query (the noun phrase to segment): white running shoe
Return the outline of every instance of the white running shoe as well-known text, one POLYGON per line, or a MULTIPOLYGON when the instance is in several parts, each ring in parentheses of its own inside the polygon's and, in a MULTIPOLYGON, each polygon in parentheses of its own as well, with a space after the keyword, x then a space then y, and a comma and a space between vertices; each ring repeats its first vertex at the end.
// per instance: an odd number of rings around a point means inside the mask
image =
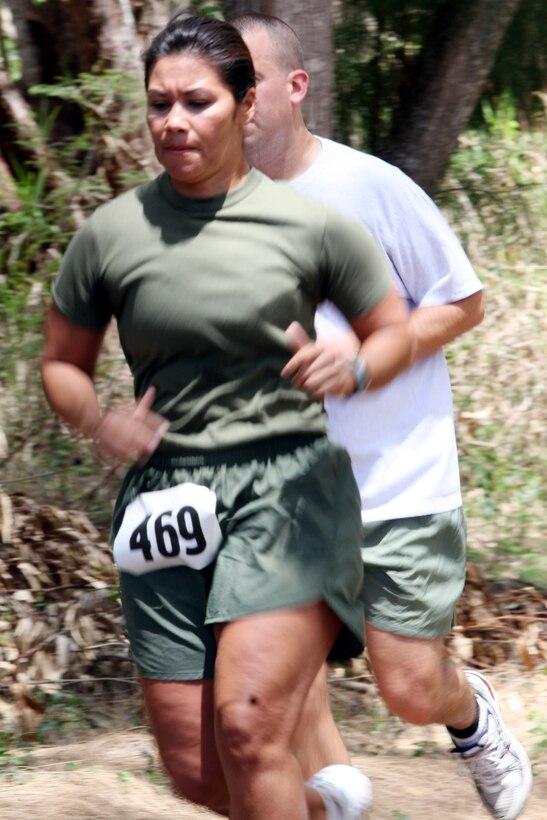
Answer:
POLYGON ((469 767, 481 800, 491 815, 498 820, 515 820, 521 811, 530 793, 532 784, 532 773, 530 761, 520 742, 509 732, 502 719, 498 700, 492 686, 482 674, 473 670, 465 670, 468 683, 486 709, 486 728, 475 745, 467 749, 456 748, 451 751, 460 756, 469 767))
POLYGON ((323 768, 309 779, 306 784, 318 792, 325 803, 326 820, 362 820, 372 803, 372 787, 369 779, 355 768, 348 765, 336 764, 323 768))

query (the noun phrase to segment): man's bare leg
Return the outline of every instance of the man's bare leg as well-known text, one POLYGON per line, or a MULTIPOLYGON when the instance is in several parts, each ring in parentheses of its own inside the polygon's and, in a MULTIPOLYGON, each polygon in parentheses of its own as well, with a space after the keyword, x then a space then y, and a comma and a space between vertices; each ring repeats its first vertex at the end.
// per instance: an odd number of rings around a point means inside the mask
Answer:
POLYGON ((463 729, 472 724, 476 717, 476 703, 474 694, 467 682, 464 673, 448 660, 443 636, 430 640, 415 638, 388 632, 366 624, 367 647, 371 664, 381 696, 390 711, 407 722, 419 725, 436 723, 463 729))
MULTIPOLYGON (((457 728, 464 728, 472 724, 476 717, 476 700, 473 692, 467 683, 464 674, 448 661, 443 638, 431 640, 416 639, 390 633, 367 625, 367 648, 381 696, 392 713, 411 723, 420 724, 438 723, 457 728)), ((306 778, 326 766, 336 763, 348 764, 348 754, 332 715, 329 704, 325 668, 323 667, 310 690, 295 737, 295 748, 306 778)))
POLYGON ((350 758, 331 711, 328 695, 327 679, 328 669, 325 663, 317 675, 308 693, 293 740, 294 750, 302 767, 304 776, 306 780, 321 769, 331 764, 343 764, 350 765, 350 758))

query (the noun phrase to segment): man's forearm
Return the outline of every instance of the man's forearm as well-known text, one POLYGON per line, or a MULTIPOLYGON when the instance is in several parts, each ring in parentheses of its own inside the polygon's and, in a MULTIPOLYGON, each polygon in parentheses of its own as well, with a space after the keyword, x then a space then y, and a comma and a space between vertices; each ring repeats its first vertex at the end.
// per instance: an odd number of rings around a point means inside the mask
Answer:
POLYGON ((451 341, 479 324, 482 320, 484 313, 484 308, 482 292, 480 291, 462 300, 444 305, 421 307, 416 308, 410 315, 410 321, 415 341, 414 354, 415 359, 427 357, 435 352, 451 341))

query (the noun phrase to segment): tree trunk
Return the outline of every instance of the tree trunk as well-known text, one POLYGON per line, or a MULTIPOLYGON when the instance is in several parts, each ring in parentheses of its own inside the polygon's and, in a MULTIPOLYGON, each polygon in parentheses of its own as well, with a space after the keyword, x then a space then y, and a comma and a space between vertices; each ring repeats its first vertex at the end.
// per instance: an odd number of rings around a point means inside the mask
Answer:
POLYGON ((71 30, 77 39, 76 48, 78 53, 88 53, 89 68, 82 68, 79 70, 88 70, 92 67, 117 68, 132 72, 141 72, 140 50, 132 7, 129 0, 72 0, 66 4, 71 30))
MULTIPOLYGON (((24 147, 22 157, 25 163, 29 163, 36 168, 42 168, 45 173, 46 186, 52 189, 61 189, 67 193, 75 190, 75 185, 51 159, 47 144, 39 130, 31 110, 6 73, 0 69, 0 126, 4 123, 9 124, 24 147)), ((16 189, 13 180, 11 186, 5 190, 5 206, 12 210, 18 208, 16 189)), ((69 204, 74 229, 82 224, 84 217, 75 201, 69 204)), ((2 176, 6 175, 8 166, 2 159, 2 176)))
MULTIPOLYGON (((0 215, 3 209, 13 212, 19 210, 23 206, 18 195, 16 186, 14 182, 11 170, 0 154, 0 215)), ((0 459, 2 451, 1 447, 2 443, 2 432, 0 428, 0 459)))
POLYGON ((409 83, 408 78, 397 109, 393 116, 390 134, 377 153, 384 159, 400 167, 426 189, 432 190, 440 179, 457 144, 458 135, 464 130, 477 103, 506 30, 522 0, 444 0, 439 6, 429 34, 421 50, 409 83))
POLYGON ((4 0, 10 10, 16 30, 21 57, 22 83, 25 88, 37 83, 52 83, 64 75, 73 76, 81 72, 88 72, 101 67, 140 70, 140 49, 130 0, 54 0, 38 5, 31 0, 4 0))
POLYGON ((311 76, 310 90, 303 106, 303 114, 310 131, 327 137, 332 136, 333 84, 333 29, 332 0, 317 0, 310 9, 311 3, 295 0, 231 0, 223 3, 227 17, 246 12, 257 12, 279 17, 294 29, 302 44, 306 68, 311 76))
MULTIPOLYGON (((130 0, 51 0, 38 6, 31 0, 5 0, 10 12, 21 62, 21 79, 14 83, 4 71, 0 76, 0 126, 6 133, 0 148, 4 169, 18 165, 46 168, 48 189, 65 185, 73 189, 77 183, 70 184, 62 169, 53 167, 47 141, 32 114, 44 115, 44 97, 29 95, 29 87, 38 84, 55 84, 60 78, 97 73, 106 68, 115 69, 140 78, 143 74, 140 53, 145 40, 167 21, 169 10, 164 2, 162 7, 164 18, 160 17, 157 0, 147 3, 140 16, 145 19, 146 39, 140 37, 130 0)), ((132 118, 134 109, 129 103, 119 105, 115 110, 105 94, 105 118, 110 117, 109 126, 95 145, 98 163, 104 159, 104 143, 110 140, 111 144, 107 151, 113 178, 119 169, 139 167, 143 162, 134 153, 145 155, 151 150, 144 120, 135 128, 132 118), (119 151, 113 143, 113 134, 124 132, 119 151)), ((82 110, 76 103, 62 102, 49 124, 49 139, 60 143, 81 131, 83 121, 82 110)), ((58 103, 46 99, 51 111, 58 103)))

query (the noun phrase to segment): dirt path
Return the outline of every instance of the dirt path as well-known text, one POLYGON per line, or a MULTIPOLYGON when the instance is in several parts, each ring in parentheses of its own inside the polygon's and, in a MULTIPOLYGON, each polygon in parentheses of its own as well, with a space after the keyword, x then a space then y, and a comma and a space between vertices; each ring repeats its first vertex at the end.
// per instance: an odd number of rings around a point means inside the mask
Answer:
MULTIPOLYGON (((0 779, 0 815, 3 820, 90 820, 203 820, 217 816, 179 801, 169 793, 158 771, 154 746, 150 734, 141 729, 100 735, 83 743, 35 749, 18 770, 16 778, 0 779)), ((445 752, 447 746, 444 730, 431 727, 424 729, 399 727, 396 733, 378 725, 378 738, 368 731, 366 738, 356 719, 340 725, 352 753, 354 764, 369 775, 374 785, 374 805, 368 820, 483 820, 487 817, 461 764, 445 752), (360 752, 364 747, 377 749, 377 754, 360 752)), ((528 750, 534 762, 535 778, 533 794, 520 820, 544 820, 547 816, 547 753, 544 747, 547 742, 547 725, 540 720, 547 715, 547 689, 544 676, 497 682, 505 716, 528 750)))

